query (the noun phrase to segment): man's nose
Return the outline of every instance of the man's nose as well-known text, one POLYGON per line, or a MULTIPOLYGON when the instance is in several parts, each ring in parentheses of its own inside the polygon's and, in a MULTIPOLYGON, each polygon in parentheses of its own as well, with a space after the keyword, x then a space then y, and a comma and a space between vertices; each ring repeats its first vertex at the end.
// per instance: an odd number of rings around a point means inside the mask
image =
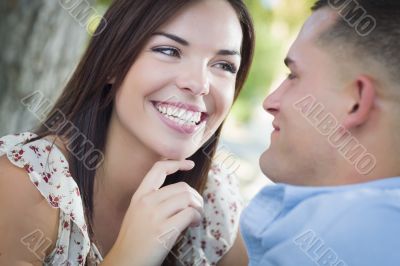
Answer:
POLYGON ((264 110, 265 110, 272 115, 275 115, 280 109, 280 103, 281 97, 280 92, 281 92, 279 88, 278 88, 266 97, 263 103, 263 106, 264 110))

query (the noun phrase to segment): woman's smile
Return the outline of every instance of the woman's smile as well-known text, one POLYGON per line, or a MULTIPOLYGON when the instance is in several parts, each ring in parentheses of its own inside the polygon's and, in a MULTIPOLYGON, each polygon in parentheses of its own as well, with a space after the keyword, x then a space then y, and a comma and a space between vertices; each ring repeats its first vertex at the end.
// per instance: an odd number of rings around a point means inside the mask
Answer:
POLYGON ((190 135, 194 133, 203 126, 201 125, 206 122, 208 117, 208 113, 198 106, 180 102, 162 102, 152 101, 154 108, 157 112, 160 119, 165 125, 179 133, 184 134, 190 135))

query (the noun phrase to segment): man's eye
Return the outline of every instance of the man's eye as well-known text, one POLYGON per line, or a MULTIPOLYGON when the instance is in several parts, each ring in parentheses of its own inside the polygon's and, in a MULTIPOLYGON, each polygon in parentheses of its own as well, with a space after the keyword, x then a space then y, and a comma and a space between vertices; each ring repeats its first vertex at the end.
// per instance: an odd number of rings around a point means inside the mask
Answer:
POLYGON ((287 79, 292 80, 296 78, 295 74, 291 73, 289 73, 287 77, 287 79))
POLYGON ((215 65, 219 66, 218 67, 225 71, 229 72, 233 74, 236 74, 237 72, 237 68, 234 64, 228 63, 219 63, 215 65))
POLYGON ((153 48, 152 51, 163 54, 169 56, 173 57, 177 57, 179 58, 181 54, 180 50, 176 48, 170 47, 155 47, 157 48, 153 48))

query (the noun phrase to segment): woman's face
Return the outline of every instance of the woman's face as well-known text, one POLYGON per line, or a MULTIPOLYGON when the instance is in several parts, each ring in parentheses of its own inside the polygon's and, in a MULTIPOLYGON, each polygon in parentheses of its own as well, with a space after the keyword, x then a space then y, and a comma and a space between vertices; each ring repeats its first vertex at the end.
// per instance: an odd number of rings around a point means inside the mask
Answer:
POLYGON ((117 93, 115 101, 115 111, 113 117, 117 122, 135 141, 164 158, 173 159, 182 159, 191 156, 218 128, 226 116, 232 104, 234 96, 236 76, 241 62, 240 52, 242 40, 242 30, 236 12, 227 1, 205 0, 191 5, 179 13, 170 21, 158 29, 147 43, 130 69, 117 93))

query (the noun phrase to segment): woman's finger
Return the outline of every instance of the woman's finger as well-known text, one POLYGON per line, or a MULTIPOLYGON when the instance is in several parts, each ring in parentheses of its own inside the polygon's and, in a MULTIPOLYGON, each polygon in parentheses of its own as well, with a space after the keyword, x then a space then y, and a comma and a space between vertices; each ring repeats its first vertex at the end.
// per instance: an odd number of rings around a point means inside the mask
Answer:
POLYGON ((135 193, 135 197, 141 197, 152 191, 159 189, 165 181, 166 176, 174 173, 178 171, 178 170, 187 171, 194 167, 194 162, 189 160, 178 161, 174 161, 160 161, 154 164, 154 165, 147 174, 144 178, 142 182, 135 193))
POLYGON ((157 215, 161 220, 165 220, 175 215, 185 209, 190 207, 195 209, 203 216, 204 212, 203 207, 203 201, 199 201, 196 196, 189 192, 185 191, 180 193, 173 196, 167 200, 163 201, 160 205, 157 206, 157 215))
POLYGON ((184 193, 185 192, 190 193, 199 201, 203 204, 203 198, 196 190, 186 183, 184 182, 179 182, 174 184, 173 184, 163 187, 151 194, 147 194, 150 196, 148 200, 151 201, 152 204, 157 205, 164 201, 168 200, 169 199, 178 194, 184 193))
POLYGON ((194 208, 188 207, 178 213, 167 220, 164 227, 165 232, 171 231, 175 231, 179 233, 179 234, 184 231, 184 230, 190 226, 196 226, 200 225, 202 218, 202 216, 200 212, 199 212, 194 208))

